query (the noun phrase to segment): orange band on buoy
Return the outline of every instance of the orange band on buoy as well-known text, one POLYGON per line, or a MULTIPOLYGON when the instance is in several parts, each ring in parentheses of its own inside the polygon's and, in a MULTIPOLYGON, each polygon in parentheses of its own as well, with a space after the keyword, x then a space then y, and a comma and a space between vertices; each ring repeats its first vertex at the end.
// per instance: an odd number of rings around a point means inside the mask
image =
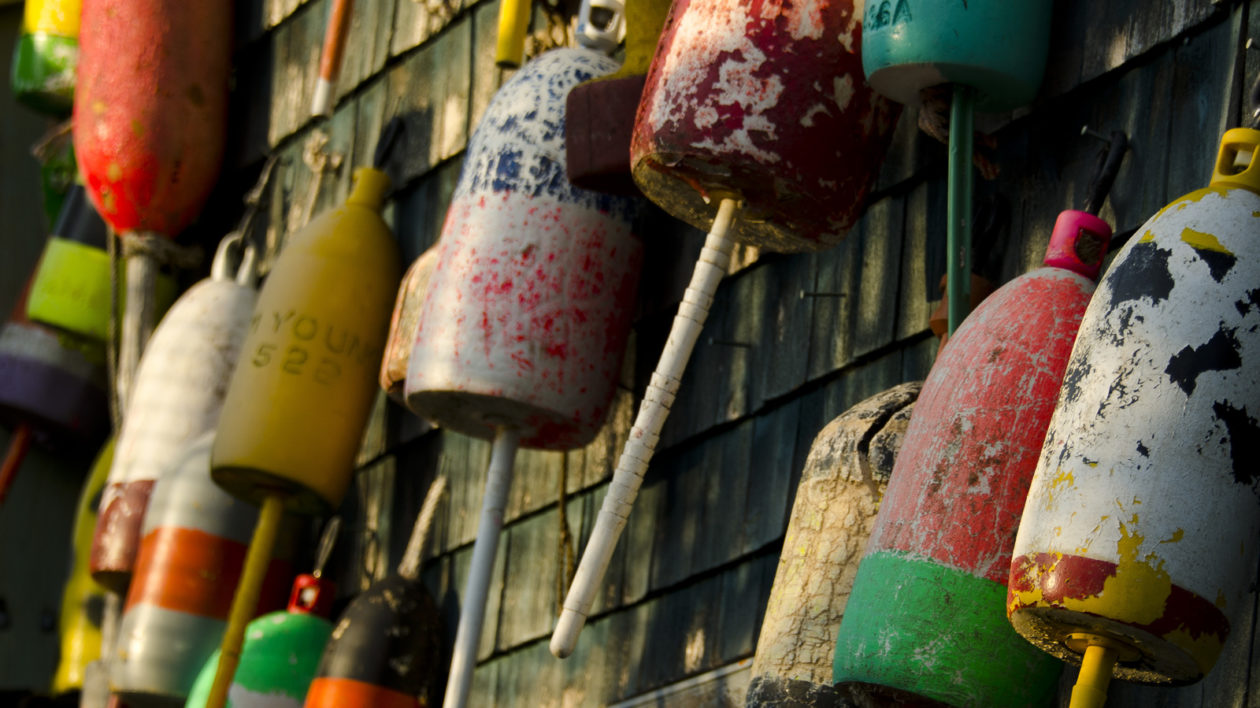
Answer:
POLYGON ((341 708, 426 708, 426 703, 415 697, 373 684, 346 678, 333 678, 321 677, 314 680, 308 690, 305 706, 334 706, 341 708))
MULTIPOLYGON (((149 604, 175 611, 226 620, 240 578, 248 547, 244 544, 194 529, 178 527, 159 527, 144 537, 138 554, 133 577, 141 581, 134 583, 126 601, 127 610, 136 604, 149 604), (144 582, 152 575, 160 578, 160 582, 144 582), (217 574, 208 576, 206 569, 217 569, 217 574)), ((267 570, 260 597, 272 600, 281 596, 291 570, 289 562, 273 559, 267 570)), ((259 603, 256 614, 277 608, 274 600, 259 603)))

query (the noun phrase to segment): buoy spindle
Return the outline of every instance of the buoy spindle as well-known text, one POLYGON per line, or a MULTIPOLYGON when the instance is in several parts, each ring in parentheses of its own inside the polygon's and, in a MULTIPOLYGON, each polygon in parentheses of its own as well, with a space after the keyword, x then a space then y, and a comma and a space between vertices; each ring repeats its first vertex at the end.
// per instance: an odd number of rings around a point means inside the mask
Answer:
POLYGON ((1117 658, 1117 651, 1104 640, 1090 642, 1085 651, 1077 681, 1071 692, 1070 708, 1101 708, 1105 705, 1108 687, 1117 658))
POLYGON ((223 708, 226 702, 228 689, 239 662, 246 627, 252 617, 275 544, 284 508, 284 497, 273 492, 264 498, 258 522, 246 558, 239 586, 234 596, 227 627, 224 634, 213 686, 206 704, 208 708, 223 708))
POLYGON ((519 441, 519 431, 507 426, 501 426, 497 429, 492 449, 478 530, 463 596, 463 602, 453 651, 449 678, 443 705, 453 708, 462 708, 467 702, 485 611, 485 604, 497 549, 507 498, 511 483, 514 461, 519 441))
POLYGON ((972 166, 975 91, 970 87, 959 84, 953 87, 948 155, 947 269, 949 274, 947 285, 948 313, 948 333, 952 335, 966 316, 970 297, 973 171, 972 166))
POLYGON ((719 283, 726 272, 734 243, 727 235, 736 213, 737 201, 723 198, 675 318, 663 352, 651 379, 586 549, 575 575, 550 644, 552 653, 560 659, 572 653, 634 502, 690 357, 707 317, 719 283))

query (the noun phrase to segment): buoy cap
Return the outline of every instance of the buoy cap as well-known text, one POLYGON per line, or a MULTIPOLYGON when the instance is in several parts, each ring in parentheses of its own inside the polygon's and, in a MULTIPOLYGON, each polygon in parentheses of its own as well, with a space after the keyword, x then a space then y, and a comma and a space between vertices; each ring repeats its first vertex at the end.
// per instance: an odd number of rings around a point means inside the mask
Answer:
POLYGON ((374 168, 362 167, 356 170, 354 174, 354 187, 346 203, 365 207, 379 212, 383 205, 386 193, 391 185, 389 177, 383 172, 374 168))
POLYGON ((1097 281, 1112 233, 1111 226, 1095 215, 1083 211, 1065 210, 1058 216, 1043 263, 1047 266, 1066 269, 1091 279, 1097 281))
POLYGON ((1248 128, 1237 128, 1226 131, 1222 138, 1210 186, 1223 186, 1243 188, 1260 194, 1260 165, 1255 158, 1260 145, 1260 130, 1248 128))
POLYGON ((321 617, 330 617, 335 595, 335 584, 311 574, 300 574, 295 578, 287 610, 295 614, 309 614, 321 617))

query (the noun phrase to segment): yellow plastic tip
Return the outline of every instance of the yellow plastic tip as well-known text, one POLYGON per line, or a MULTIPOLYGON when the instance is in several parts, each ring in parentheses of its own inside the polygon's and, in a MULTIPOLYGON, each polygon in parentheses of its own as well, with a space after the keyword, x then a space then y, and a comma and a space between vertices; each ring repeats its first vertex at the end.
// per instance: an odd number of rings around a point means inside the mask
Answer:
POLYGON ((1117 658, 1117 652, 1105 639, 1100 638, 1098 643, 1092 642, 1086 647, 1077 681, 1071 692, 1070 708, 1101 708, 1105 705, 1108 687, 1117 658))
POLYGON ((1260 130, 1248 128, 1236 128, 1227 131, 1223 134, 1210 186, 1227 186, 1247 189, 1260 194, 1260 160, 1255 159, 1260 148, 1260 130))
POLYGON ((392 182, 386 173, 371 167, 361 167, 354 172, 354 185, 351 193, 347 199, 346 203, 365 207, 376 211, 380 211, 384 203, 385 196, 392 182))

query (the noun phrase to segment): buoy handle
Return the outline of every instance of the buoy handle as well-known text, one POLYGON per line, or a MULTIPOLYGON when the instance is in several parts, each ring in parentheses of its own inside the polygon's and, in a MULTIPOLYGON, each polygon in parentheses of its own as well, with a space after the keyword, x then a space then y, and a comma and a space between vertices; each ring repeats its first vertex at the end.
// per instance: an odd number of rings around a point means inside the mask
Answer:
POLYGON ((467 703, 485 612, 485 606, 511 480, 515 456, 519 441, 519 432, 512 427, 499 426, 493 443, 478 530, 462 599, 462 605, 443 704, 444 708, 463 708, 467 703))
POLYGON ((733 199, 723 199, 673 323, 661 357, 653 374, 622 453, 597 520, 566 598, 550 644, 551 653, 560 658, 568 657, 573 651, 630 512, 659 439, 659 435, 678 390, 685 368, 706 320, 719 283, 726 273, 734 243, 727 235, 737 204, 733 199))

